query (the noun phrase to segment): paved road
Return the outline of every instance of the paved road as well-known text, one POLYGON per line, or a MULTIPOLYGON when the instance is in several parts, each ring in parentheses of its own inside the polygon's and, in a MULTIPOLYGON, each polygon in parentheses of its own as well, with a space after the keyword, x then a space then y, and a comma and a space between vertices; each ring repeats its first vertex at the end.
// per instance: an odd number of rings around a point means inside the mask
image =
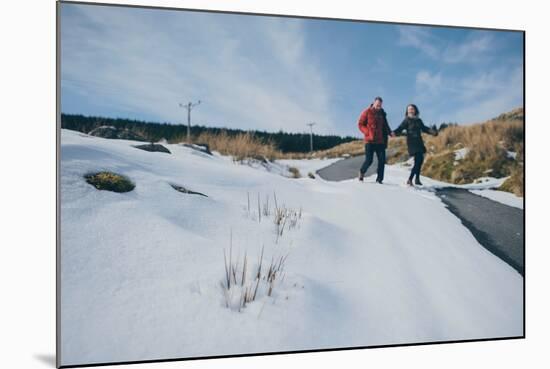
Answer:
MULTIPOLYGON (((474 194, 464 189, 442 188, 436 192, 452 213, 456 215, 471 232, 481 245, 516 269, 520 274, 524 275, 524 226, 523 222, 524 214, 523 210, 505 205, 474 194)), ((358 156, 339 161, 317 171, 324 180, 339 181, 358 177, 359 168, 364 160, 364 156, 358 156)), ((367 176, 376 172, 376 158, 368 171, 367 176)))
POLYGON ((445 188, 437 191, 437 195, 442 199, 452 213, 456 215, 480 243, 493 253, 509 264, 521 274, 524 275, 524 210, 505 205, 477 195, 463 189, 445 188))
MULTIPOLYGON (((317 171, 320 177, 326 180, 333 181, 340 181, 358 177, 360 167, 365 159, 365 155, 353 157, 347 159, 338 161, 328 166, 317 171)), ((376 155, 375 154, 373 162, 367 171, 365 176, 369 176, 372 174, 376 173, 377 163, 376 155)))

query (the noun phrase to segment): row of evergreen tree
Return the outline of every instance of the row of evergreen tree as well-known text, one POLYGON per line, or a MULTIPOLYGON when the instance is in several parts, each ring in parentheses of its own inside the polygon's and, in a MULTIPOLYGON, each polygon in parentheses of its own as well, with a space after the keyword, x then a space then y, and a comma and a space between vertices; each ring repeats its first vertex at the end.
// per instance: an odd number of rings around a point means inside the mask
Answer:
MULTIPOLYGON (((187 132, 187 126, 167 123, 148 122, 121 118, 111 118, 90 116, 86 116, 78 114, 61 114, 61 127, 67 129, 88 133, 94 129, 101 126, 111 126, 121 129, 126 129, 143 137, 148 141, 154 142, 163 138, 170 142, 184 140, 187 132)), ((191 135, 195 137, 204 132, 215 134, 223 132, 229 135, 236 135, 246 133, 252 134, 256 137, 264 142, 272 142, 277 148, 283 152, 308 152, 310 148, 310 137, 309 133, 292 133, 280 131, 275 133, 263 131, 248 131, 239 129, 225 128, 217 128, 193 125, 191 128, 191 135)), ((350 136, 343 137, 335 135, 319 135, 313 134, 314 150, 324 150, 346 142, 352 141, 358 139, 350 136)))

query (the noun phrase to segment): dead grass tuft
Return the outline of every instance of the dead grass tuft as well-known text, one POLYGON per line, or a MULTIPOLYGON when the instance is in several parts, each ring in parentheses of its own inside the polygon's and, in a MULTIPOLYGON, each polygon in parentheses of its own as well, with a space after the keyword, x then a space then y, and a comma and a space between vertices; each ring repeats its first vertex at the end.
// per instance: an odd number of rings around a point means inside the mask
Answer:
POLYGON ((230 135, 225 130, 217 134, 208 132, 204 132, 192 138, 193 143, 207 145, 211 151, 217 151, 223 155, 231 155, 235 161, 240 161, 251 158, 263 161, 268 160, 273 160, 282 156, 282 153, 278 150, 272 142, 265 142, 250 133, 243 133, 235 135, 230 135))
POLYGON ((224 279, 219 282, 223 293, 224 303, 226 307, 239 312, 249 304, 264 296, 271 297, 278 283, 284 279, 284 268, 288 255, 283 255, 276 257, 272 257, 269 264, 264 265, 264 247, 262 246, 261 252, 258 261, 254 267, 249 267, 249 261, 246 251, 241 263, 240 257, 233 259, 233 252, 232 235, 231 233, 229 252, 224 249, 224 264, 225 274, 224 279))

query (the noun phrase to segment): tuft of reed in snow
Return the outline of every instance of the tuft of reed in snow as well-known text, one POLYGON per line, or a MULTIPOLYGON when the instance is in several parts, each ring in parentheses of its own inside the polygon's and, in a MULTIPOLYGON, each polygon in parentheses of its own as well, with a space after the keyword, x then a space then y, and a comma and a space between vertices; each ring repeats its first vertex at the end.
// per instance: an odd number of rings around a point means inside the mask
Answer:
POLYGON ((238 257, 233 260, 233 252, 232 235, 231 233, 230 240, 229 253, 224 248, 224 266, 225 274, 224 279, 220 282, 225 306, 230 309, 239 312, 243 309, 250 303, 264 296, 271 297, 276 286, 284 277, 284 267, 288 254, 276 257, 272 257, 269 264, 264 265, 264 247, 262 246, 261 252, 258 261, 254 267, 249 267, 249 261, 246 251, 242 260, 238 257))
POLYGON ((302 208, 297 208, 288 207, 284 204, 279 204, 277 197, 276 192, 273 192, 273 207, 271 207, 269 196, 266 196, 262 202, 261 198, 261 194, 257 192, 256 210, 253 211, 251 207, 252 206, 249 192, 247 192, 247 201, 246 212, 247 216, 261 223, 263 219, 273 218, 272 219, 276 227, 277 243, 281 236, 285 233, 285 230, 289 230, 298 227, 300 221, 302 217, 302 208))
POLYGON ((288 208, 283 205, 275 209, 274 218, 274 222, 276 226, 277 236, 277 241, 284 233, 285 229, 289 230, 297 227, 299 222, 302 217, 302 210, 301 206, 299 209, 288 208))

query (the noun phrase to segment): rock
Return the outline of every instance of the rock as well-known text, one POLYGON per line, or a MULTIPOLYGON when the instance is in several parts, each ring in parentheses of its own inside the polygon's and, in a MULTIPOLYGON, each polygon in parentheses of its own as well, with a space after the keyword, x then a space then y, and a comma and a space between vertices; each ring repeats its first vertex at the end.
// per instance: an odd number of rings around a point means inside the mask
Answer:
POLYGON ((182 143, 182 146, 190 148, 201 152, 210 155, 212 155, 211 151, 209 150, 209 146, 206 144, 196 144, 182 143))
POLYGON ((188 194, 194 194, 206 197, 208 197, 208 196, 202 193, 190 190, 182 186, 174 184, 170 184, 172 188, 174 188, 176 191, 188 194))
POLYGON ((149 143, 151 144, 136 145, 133 147, 143 150, 151 152, 162 152, 166 153, 171 154, 171 153, 167 148, 160 144, 159 144, 149 143))

